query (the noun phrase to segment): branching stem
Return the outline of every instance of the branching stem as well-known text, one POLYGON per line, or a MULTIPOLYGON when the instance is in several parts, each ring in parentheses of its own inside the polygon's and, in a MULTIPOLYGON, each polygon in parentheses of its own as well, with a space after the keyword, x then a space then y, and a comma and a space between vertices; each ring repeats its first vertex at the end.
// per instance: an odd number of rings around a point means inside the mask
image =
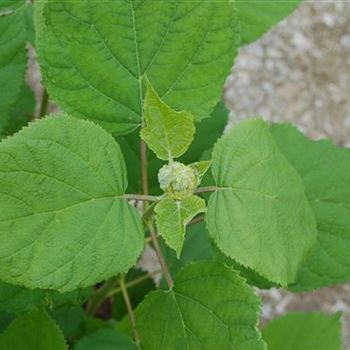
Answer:
POLYGON ((104 285, 94 292, 96 293, 92 295, 92 296, 88 303, 86 310, 87 315, 92 316, 94 316, 97 311, 101 305, 107 297, 110 290, 115 288, 118 283, 115 277, 113 277, 105 282, 104 285))
MULTIPOLYGON (((172 288, 174 284, 167 265, 164 258, 163 254, 159 245, 157 234, 152 219, 146 218, 145 223, 149 230, 151 239, 160 265, 164 276, 167 282, 169 289, 173 289, 172 288)), ((148 181, 148 174, 147 151, 147 147, 144 141, 141 140, 140 148, 141 154, 141 176, 143 193, 145 196, 149 196, 148 181)), ((144 210, 144 216, 147 212, 148 206, 148 202, 144 200, 143 204, 144 210)))
MULTIPOLYGON (((157 270, 152 272, 151 272, 141 276, 129 282, 125 283, 125 287, 128 289, 133 287, 149 279, 152 279, 152 277, 162 272, 161 270, 157 270)), ((122 291, 121 287, 119 287, 114 289, 109 291, 109 292, 106 296, 107 298, 112 297, 122 291)))

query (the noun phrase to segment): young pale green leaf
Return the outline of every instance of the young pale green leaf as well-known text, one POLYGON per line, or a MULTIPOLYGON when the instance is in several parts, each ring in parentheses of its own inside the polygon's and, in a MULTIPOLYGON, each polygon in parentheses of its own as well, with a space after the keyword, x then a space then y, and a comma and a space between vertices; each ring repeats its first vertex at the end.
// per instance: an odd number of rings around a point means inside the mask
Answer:
POLYGON ((26 43, 27 35, 26 18, 27 14, 26 5, 22 5, 15 11, 9 14, 0 16, 0 81, 1 87, 0 110, 0 134, 5 134, 4 129, 10 116, 10 111, 14 104, 19 98, 23 84, 24 77, 27 61, 26 43))
POLYGON ((341 339, 341 330, 340 313, 333 315, 328 315, 317 312, 312 313, 292 313, 271 322, 263 329, 263 338, 266 342, 269 350, 316 350, 342 350, 341 339))
POLYGON ((35 2, 36 19, 37 45, 39 60, 44 76, 44 82, 51 96, 65 110, 78 117, 91 119, 99 123, 111 132, 122 133, 129 132, 141 125, 143 89, 140 79, 146 75, 163 101, 176 110, 186 110, 192 113, 197 120, 207 117, 220 99, 224 82, 231 68, 238 44, 238 22, 235 6, 230 0, 193 2, 185 0, 166 1, 150 0, 139 2, 135 0, 81 1, 48 0, 35 2))
POLYGON ((148 350, 158 349, 187 350, 201 349, 206 350, 220 349, 221 350, 237 349, 264 350, 265 346, 256 327, 260 306, 259 301, 253 291, 235 271, 220 263, 202 262, 189 265, 176 275, 174 287, 172 290, 151 292, 139 306, 136 310, 136 321, 143 349, 148 350))
POLYGON ((295 285, 291 287, 298 291, 314 289, 350 281, 350 186, 350 150, 335 146, 330 140, 313 141, 309 139, 292 126, 288 125, 273 125, 272 133, 280 149, 302 177, 308 198, 316 216, 318 233, 317 243, 309 257, 305 261, 298 273, 295 285))
POLYGON ((0 142, 0 278, 5 282, 23 285, 30 288, 56 289, 63 292, 90 285, 127 270, 134 264, 143 247, 143 230, 139 214, 123 197, 127 185, 125 164, 119 146, 109 134, 100 127, 89 122, 63 115, 51 117, 32 123, 14 136, 0 142))
POLYGON ((147 83, 147 91, 144 103, 144 118, 146 125, 142 128, 141 133, 142 138, 153 152, 162 160, 171 160, 180 157, 187 150, 193 139, 195 128, 193 117, 190 113, 184 111, 180 112, 175 111, 162 101, 157 94, 148 80, 147 83))
POLYGON ((0 335, 0 349, 13 350, 68 350, 62 333, 59 329, 54 321, 49 317, 45 311, 41 310, 36 310, 20 316, 11 323, 4 333, 0 335))
POLYGON ((195 172, 199 180, 199 182, 201 181, 203 177, 209 169, 211 165, 211 161, 209 160, 203 160, 205 161, 201 161, 190 164, 189 165, 195 172))
MULTIPOLYGON (((196 130, 193 143, 190 145, 189 150, 179 159, 182 163, 187 164, 198 161, 206 150, 212 147, 216 141, 222 134, 227 121, 228 113, 221 101, 213 111, 210 118, 204 119, 196 124, 196 130)), ((120 136, 116 138, 121 148, 125 158, 128 172, 128 178, 129 182, 127 191, 131 193, 138 193, 142 190, 140 176, 140 141, 139 130, 136 130, 125 136, 120 136)), ((147 155, 148 163, 148 173, 150 193, 161 194, 157 177, 159 170, 165 163, 156 157, 154 153, 148 149, 147 155)))
POLYGON ((155 207, 156 219, 156 223, 159 234, 163 237, 168 245, 176 251, 178 257, 180 256, 182 249, 185 237, 186 225, 197 215, 206 211, 206 202, 201 198, 195 195, 188 197, 181 201, 176 201, 171 198, 166 198, 160 201, 155 207))
POLYGON ((135 350, 139 349, 133 342, 130 338, 114 329, 105 328, 84 337, 77 343, 75 350, 135 350))
POLYGON ((315 243, 317 234, 314 215, 305 195, 301 178, 280 152, 270 132, 268 124, 260 119, 252 119, 243 122, 236 126, 216 144, 213 153, 212 170, 218 189, 209 199, 207 220, 209 232, 218 246, 224 253, 243 265, 251 268, 264 277, 274 282, 284 285, 294 282, 298 268, 315 243))
POLYGON ((290 14, 303 0, 263 0, 236 0, 236 5, 238 9, 238 13, 241 31, 241 43, 242 45, 251 43, 257 39, 262 35, 271 27, 276 24, 290 14))

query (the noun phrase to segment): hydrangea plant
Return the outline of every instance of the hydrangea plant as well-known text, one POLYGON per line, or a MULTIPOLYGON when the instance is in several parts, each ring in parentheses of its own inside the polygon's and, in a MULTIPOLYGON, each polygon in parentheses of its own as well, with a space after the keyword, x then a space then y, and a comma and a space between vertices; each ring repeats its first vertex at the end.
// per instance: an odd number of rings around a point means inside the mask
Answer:
POLYGON ((295 292, 312 290, 350 281, 350 154, 348 149, 338 147, 328 140, 312 141, 290 124, 271 124, 260 118, 252 118, 237 124, 223 135, 228 113, 221 99, 224 83, 240 47, 256 40, 273 25, 289 14, 301 1, 117 0, 35 0, 34 5, 24 0, 1 0, 0 5, 0 81, 2 85, 0 104, 0 321, 0 350, 97 350, 101 349, 188 350, 282 350, 341 350, 340 314, 291 314, 273 321, 264 328, 258 327, 262 305, 253 288, 284 288, 295 292), (24 81, 28 58, 28 44, 35 48, 43 80, 44 91, 41 105, 35 110, 34 94, 24 81), (156 267, 145 270, 146 253, 157 258, 156 267), (48 100, 56 103, 61 111, 48 115, 48 100))

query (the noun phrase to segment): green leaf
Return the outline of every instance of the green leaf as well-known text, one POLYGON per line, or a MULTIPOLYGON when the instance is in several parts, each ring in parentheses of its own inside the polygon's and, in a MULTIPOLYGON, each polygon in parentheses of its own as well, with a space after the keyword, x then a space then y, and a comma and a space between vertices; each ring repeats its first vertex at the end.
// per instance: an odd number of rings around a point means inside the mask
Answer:
POLYGON ((36 19, 37 45, 39 60, 44 76, 44 82, 51 96, 63 109, 77 117, 91 119, 101 124, 109 131, 121 134, 129 132, 141 125, 143 88, 141 82, 142 76, 147 76, 162 100, 176 110, 186 110, 192 113, 197 120, 207 117, 220 99, 224 82, 231 68, 238 44, 238 21, 234 5, 230 0, 189 2, 185 0, 167 1, 150 0, 139 2, 134 0, 86 1, 47 0, 36 4, 36 19))
POLYGON ((8 108, 7 114, 4 113, 1 117, 0 124, 0 133, 4 136, 8 136, 13 134, 19 130, 24 126, 32 119, 34 113, 35 107, 35 97, 33 92, 24 82, 16 102, 12 106, 8 108))
POLYGON ((210 196, 207 219, 209 232, 218 246, 224 253, 243 265, 251 268, 267 279, 285 286, 290 283, 294 282, 297 271, 303 261, 316 241, 316 231, 314 215, 305 196, 301 179, 279 150, 270 132, 268 124, 260 119, 251 119, 241 123, 235 127, 216 144, 213 153, 212 172, 219 190, 210 196))
POLYGON ((54 290, 50 290, 46 291, 47 295, 46 297, 51 307, 55 308, 60 307, 60 306, 69 304, 70 305, 78 305, 83 303, 90 297, 92 290, 91 286, 87 288, 73 290, 72 292, 60 293, 54 290))
POLYGON ((64 292, 91 285, 127 270, 135 263, 143 247, 143 230, 139 214, 123 197, 127 186, 125 164, 119 147, 110 134, 91 122, 84 121, 64 115, 51 117, 32 123, 14 136, 0 142, 0 277, 3 281, 32 288, 54 289, 64 292))
POLYGON ((151 292, 136 310, 136 321, 142 345, 144 350, 163 349, 181 350, 186 349, 190 350, 194 349, 213 350, 240 349, 259 350, 266 348, 256 327, 260 305, 259 300, 253 291, 235 271, 221 264, 206 262, 189 265, 176 275, 174 288, 172 290, 151 292))
POLYGON ((19 286, 11 285, 6 283, 0 282, 0 312, 3 311, 17 313, 22 312, 37 306, 44 304, 43 299, 44 301, 45 291, 37 289, 36 290, 32 290, 19 286))
POLYGON ((238 14, 240 22, 241 34, 241 45, 248 44, 254 41, 264 34, 269 29, 290 14, 302 1, 302 0, 248 0, 236 0, 236 5, 238 9, 238 14))
POLYGON ((204 119, 195 124, 196 130, 193 141, 188 150, 184 155, 180 157, 179 161, 185 164, 196 162, 203 158, 203 153, 213 147, 218 138, 221 137, 227 124, 228 118, 228 111, 225 106, 221 100, 215 107, 209 118, 204 119))
POLYGON ((162 101, 157 94, 150 83, 147 80, 147 91, 144 103, 144 119, 146 124, 141 131, 141 137, 147 144, 152 151, 156 154, 158 158, 165 160, 169 160, 180 157, 187 150, 193 139, 195 128, 193 117, 190 113, 184 111, 180 112, 175 111, 162 101))
POLYGON ((156 219, 156 223, 159 234, 163 237, 168 245, 176 251, 178 258, 180 255, 185 237, 186 225, 197 215, 206 211, 206 203, 202 198, 193 195, 181 201, 176 201, 171 198, 166 198, 160 201, 155 207, 156 219))
POLYGON ((298 273, 295 285, 291 288, 300 291, 314 289, 350 281, 350 186, 350 150, 335 146, 330 140, 313 141, 309 139, 292 126, 288 125, 273 125, 272 133, 280 149, 302 177, 306 193, 316 216, 318 233, 317 242, 312 252, 303 264, 298 273))
POLYGON ((0 11, 5 12, 9 11, 14 10, 17 8, 21 6, 25 3, 25 0, 1 0, 0 5, 0 11))
POLYGON ((68 306, 63 306, 57 309, 50 312, 50 316, 55 320, 62 332, 67 339, 72 340, 77 338, 83 333, 84 329, 84 310, 79 306, 66 305, 68 306))
POLYGON ((68 349, 65 343, 64 337, 54 321, 49 317, 45 311, 39 310, 35 310, 31 312, 23 315, 13 321, 3 334, 0 335, 0 349, 17 350, 46 350, 50 349, 55 350, 66 350, 68 349))
POLYGON ((312 313, 292 313, 271 322, 263 330, 263 337, 267 344, 269 350, 309 350, 313 349, 322 350, 342 350, 341 339, 341 324, 340 320, 341 314, 329 315, 317 312, 312 313))
POLYGON ((91 292, 91 288, 79 289, 63 294, 52 290, 32 289, 25 288, 21 286, 8 284, 0 281, 0 312, 3 311, 18 313, 32 309, 37 306, 49 305, 56 308, 65 304, 81 304, 87 299, 91 292))
MULTIPOLYGON (((227 111, 222 103, 219 103, 214 110, 210 118, 204 119, 196 124, 196 132, 194 136, 194 140, 189 149, 180 159, 182 163, 187 164, 195 162, 199 160, 207 149, 211 148, 216 141, 218 137, 222 135, 225 126, 227 122, 227 111)), ((125 136, 120 136, 116 138, 120 146, 125 157, 128 173, 128 178, 129 182, 127 191, 130 193, 141 193, 140 164, 140 142, 139 129, 125 136)), ((159 170, 165 163, 165 162, 157 158, 153 152, 148 149, 147 155, 148 165, 148 173, 150 193, 158 195, 162 193, 159 187, 159 183, 157 177, 159 170)))
POLYGON ((189 165, 191 168, 195 170, 196 175, 198 178, 200 182, 206 173, 209 169, 211 165, 211 161, 205 160, 206 161, 201 161, 190 164, 189 165))
POLYGON ((100 330, 85 337, 80 340, 74 350, 133 350, 137 350, 138 348, 132 341, 130 338, 119 332, 113 329, 104 328, 100 330))
POLYGON ((270 289, 276 285, 261 276, 253 270, 238 263, 234 260, 232 258, 228 257, 221 252, 214 244, 213 246, 213 255, 212 260, 216 261, 221 262, 234 269, 238 271, 240 275, 244 278, 249 285, 256 287, 260 289, 270 289))
MULTIPOLYGON (((169 269, 172 275, 176 275, 183 267, 189 263, 193 262, 202 261, 211 261, 213 258, 213 249, 211 241, 211 238, 206 230, 204 221, 188 226, 186 230, 185 240, 183 246, 180 257, 178 258, 175 252, 163 243, 163 241, 160 242, 163 254, 169 269)), ((166 281, 162 280, 161 285, 163 286, 164 281, 164 290, 166 287, 166 281)))
MULTIPOLYGON (((25 45, 27 37, 26 14, 26 6, 24 5, 13 12, 9 14, 0 16, 0 80, 1 88, 0 111, 0 134, 4 134, 3 128, 9 118, 10 110, 19 97, 22 89, 27 60, 27 53, 25 45)), ((0 6, 5 6, 10 3, 8 2, 0 6)))
POLYGON ((16 318, 16 314, 5 312, 0 312, 0 334, 4 332, 11 322, 16 318))

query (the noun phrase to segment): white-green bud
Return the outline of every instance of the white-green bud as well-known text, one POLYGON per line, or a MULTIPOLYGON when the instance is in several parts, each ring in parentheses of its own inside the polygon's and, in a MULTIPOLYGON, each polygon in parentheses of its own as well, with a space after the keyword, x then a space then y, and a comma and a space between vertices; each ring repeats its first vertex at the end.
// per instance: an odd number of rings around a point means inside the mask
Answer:
POLYGON ((192 195, 198 184, 198 179, 194 170, 194 169, 179 162, 172 162, 166 165, 165 165, 159 170, 158 177, 161 189, 171 197, 176 200, 182 200, 192 195))

